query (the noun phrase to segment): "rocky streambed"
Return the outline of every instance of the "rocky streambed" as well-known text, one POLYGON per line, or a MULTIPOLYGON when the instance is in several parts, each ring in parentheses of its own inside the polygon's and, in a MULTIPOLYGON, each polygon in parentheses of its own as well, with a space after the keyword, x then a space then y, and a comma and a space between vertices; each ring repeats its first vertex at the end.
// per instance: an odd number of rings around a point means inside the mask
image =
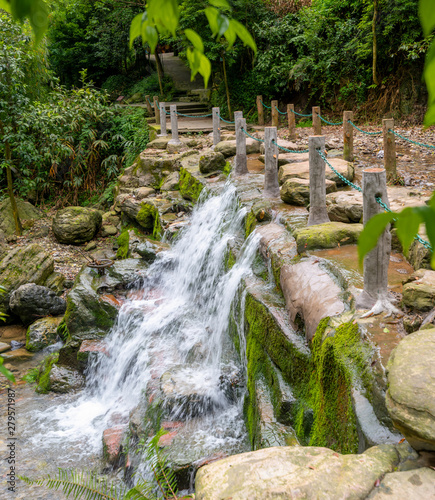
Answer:
MULTIPOLYGON (((112 481, 131 481, 133 470, 147 476, 142 445, 161 427, 168 431, 160 440, 182 489, 195 489, 197 498, 319 498, 379 498, 392 493, 393 497, 432 498, 434 480, 433 461, 435 426, 433 355, 435 349, 433 317, 435 287, 426 249, 416 242, 406 262, 396 241, 388 273, 391 292, 403 307, 403 317, 365 317, 353 308, 361 287, 361 274, 355 263, 355 243, 361 230, 362 200, 341 185, 341 179, 329 175, 331 194, 327 194, 330 223, 307 228, 307 158, 302 154, 280 158, 281 199, 263 200, 260 143, 250 141, 249 175, 227 181, 234 144, 230 136, 211 151, 209 138, 168 151, 168 140, 157 138, 119 180, 115 204, 109 212, 88 216, 92 239, 100 226, 122 230, 114 247, 95 254, 95 258, 117 258, 103 275, 85 265, 76 277, 59 317, 30 322, 22 355, 3 354, 20 375, 31 365, 39 364, 32 374, 36 396, 26 385, 20 411, 32 425, 32 433, 22 431, 25 474, 55 470, 56 442, 62 443, 60 466, 92 468, 96 474, 110 471, 112 481), (46 441, 37 454, 30 451, 37 441, 46 441), (199 200, 201 208, 190 215, 199 200)), ((12 313, 11 296, 29 282, 56 292, 51 256, 32 244, 6 254, 0 264, 0 283, 8 286, 3 310, 12 313)), ((430 193, 401 187, 388 190, 392 208, 424 203, 430 193)), ((359 177, 359 166, 335 159, 335 167, 350 180, 359 177)), ((57 229, 83 216, 77 211, 57 215, 57 229)), ((20 484, 20 491, 28 496, 28 487, 20 484)), ((45 493, 40 498, 63 498, 45 493)))

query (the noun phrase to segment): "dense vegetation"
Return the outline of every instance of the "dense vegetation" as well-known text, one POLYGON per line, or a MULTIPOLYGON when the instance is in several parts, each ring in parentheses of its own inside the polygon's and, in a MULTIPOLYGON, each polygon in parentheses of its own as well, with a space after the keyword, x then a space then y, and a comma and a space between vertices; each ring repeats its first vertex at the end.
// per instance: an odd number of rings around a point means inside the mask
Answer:
MULTIPOLYGON (((50 22, 44 37, 36 48, 30 40, 30 28, 17 25, 5 13, 0 16, 0 64, 3 69, 0 80, 1 157, 0 188, 6 188, 6 165, 13 171, 15 192, 36 202, 51 200, 57 203, 79 203, 107 189, 123 167, 128 166, 147 141, 147 129, 143 111, 127 112, 111 104, 119 95, 130 96, 136 93, 160 94, 166 100, 172 97, 174 90, 171 80, 160 75, 149 57, 150 47, 138 40, 129 45, 131 21, 145 9, 141 0, 54 0, 49 2, 50 22)), ((225 26, 227 10, 223 1, 181 0, 177 31, 160 36, 157 53, 165 46, 177 50, 183 59, 191 57, 192 37, 186 38, 187 30, 194 29, 204 40, 203 52, 211 62, 212 104, 220 106, 225 114, 236 108, 255 118, 255 95, 262 94, 265 101, 277 97, 281 103, 294 102, 303 110, 316 102, 332 115, 346 108, 356 109, 370 117, 391 112, 394 117, 410 117, 421 122, 427 97, 422 78, 424 55, 434 35, 424 38, 418 18, 418 0, 297 0, 286 2, 279 0, 230 0, 232 19, 248 28, 258 48, 257 55, 239 37, 231 44, 227 33, 212 37, 209 22, 203 9, 210 3, 220 8, 223 14, 217 21, 225 26)))

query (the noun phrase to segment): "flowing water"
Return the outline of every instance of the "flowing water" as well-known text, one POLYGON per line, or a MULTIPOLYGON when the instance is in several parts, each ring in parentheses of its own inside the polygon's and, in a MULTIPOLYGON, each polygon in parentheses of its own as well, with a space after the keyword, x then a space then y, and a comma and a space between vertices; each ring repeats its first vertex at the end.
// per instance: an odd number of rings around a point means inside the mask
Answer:
POLYGON ((87 458, 101 453, 103 431, 118 422, 125 422, 133 409, 158 386, 169 420, 195 421, 195 439, 210 446, 237 450, 237 443, 247 439, 243 422, 241 397, 231 398, 225 391, 225 377, 230 378, 240 371, 240 365, 228 338, 230 308, 242 278, 248 274, 257 248, 258 240, 254 233, 245 243, 236 264, 227 272, 224 263, 229 242, 236 238, 241 229, 246 210, 238 208, 234 188, 229 183, 219 196, 211 197, 193 211, 190 223, 172 249, 161 254, 142 276, 140 284, 121 308, 116 324, 105 340, 106 354, 93 359, 87 370, 87 387, 78 394, 65 396, 38 396, 38 407, 21 416, 28 423, 22 432, 24 447, 21 453, 46 453, 61 466, 77 467, 86 463, 87 458))

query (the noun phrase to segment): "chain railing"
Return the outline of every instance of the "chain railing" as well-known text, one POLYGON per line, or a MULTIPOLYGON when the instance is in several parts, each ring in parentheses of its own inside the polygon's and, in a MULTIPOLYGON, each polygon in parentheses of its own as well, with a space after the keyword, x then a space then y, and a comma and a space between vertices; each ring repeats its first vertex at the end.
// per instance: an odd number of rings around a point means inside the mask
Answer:
POLYGON ((301 117, 312 117, 312 113, 308 114, 305 114, 297 112, 291 109, 290 111, 294 114, 301 117))
POLYGON ((223 118, 219 115, 218 114, 219 119, 224 122, 228 124, 235 124, 235 121, 230 121, 223 118))
POLYGON ((273 109, 269 106, 268 106, 261 101, 263 100, 260 100, 260 101, 264 108, 265 107, 267 109, 273 109))
POLYGON ((264 140, 260 139, 255 137, 250 134, 242 127, 241 129, 245 134, 246 135, 258 142, 263 143, 264 143, 264 140))
POLYGON ((348 179, 335 169, 327 159, 324 153, 319 149, 315 150, 317 151, 319 155, 333 172, 346 184, 356 190, 362 193, 362 188, 354 183, 348 179))
POLYGON ((425 147, 426 148, 435 150, 435 146, 423 143, 416 141, 413 140, 401 135, 392 129, 387 130, 392 133, 397 137, 410 143, 421 147, 425 147))
POLYGON ((212 113, 203 115, 192 115, 184 114, 177 112, 175 113, 179 116, 193 118, 202 118, 211 117, 212 115, 212 113))
POLYGON ((279 110, 276 106, 274 106, 277 112, 282 115, 287 115, 287 112, 283 112, 279 110))
POLYGON ((317 116, 321 119, 320 120, 329 125, 334 126, 338 126, 343 125, 343 121, 337 122, 331 122, 324 118, 319 114, 317 112, 317 116))
POLYGON ((302 150, 291 150, 280 145, 275 141, 273 139, 272 142, 273 143, 280 149, 286 152, 291 153, 308 153, 309 151, 308 149, 302 150))
POLYGON ((348 124, 349 123, 357 130, 363 133, 364 134, 371 136, 375 136, 383 134, 382 133, 382 131, 374 132, 369 132, 365 131, 357 126, 350 120, 348 120, 348 124))

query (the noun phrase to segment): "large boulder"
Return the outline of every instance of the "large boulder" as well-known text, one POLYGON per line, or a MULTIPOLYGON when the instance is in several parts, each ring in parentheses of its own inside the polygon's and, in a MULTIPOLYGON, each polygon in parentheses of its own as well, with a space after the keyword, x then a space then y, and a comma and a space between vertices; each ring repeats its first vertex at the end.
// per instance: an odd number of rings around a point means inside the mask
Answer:
POLYGON ((57 330, 63 318, 61 317, 48 317, 37 320, 28 327, 26 335, 26 349, 31 352, 39 351, 50 345, 56 343, 58 338, 57 330))
MULTIPOLYGON (((281 199, 287 204, 299 206, 307 206, 310 201, 310 188, 308 179, 296 178, 288 178, 281 187, 280 193, 281 199)), ((327 179, 325 180, 326 186, 326 193, 330 193, 336 191, 337 189, 336 183, 327 179)))
POLYGON ((5 290, 0 296, 0 312, 7 313, 9 309, 9 302, 12 292, 24 284, 29 283, 33 283, 39 285, 44 285, 54 270, 54 261, 51 255, 40 246, 36 244, 31 244, 25 247, 17 247, 6 255, 0 263, 0 286, 5 290))
POLYGON ((210 173, 216 171, 222 171, 226 164, 225 158, 223 154, 218 152, 206 152, 200 157, 199 164, 199 168, 201 173, 205 174, 210 173))
POLYGON ((407 306, 414 310, 423 311, 431 310, 435 305, 435 270, 420 269, 411 275, 407 280, 403 287, 403 305, 407 306))
POLYGON ((378 487, 375 487, 367 499, 386 500, 400 500, 419 499, 423 500, 435 497, 434 491, 435 483, 435 470, 427 467, 416 469, 389 473, 385 475, 378 487))
MULTIPOLYGON (((291 163, 283 165, 279 169, 278 175, 279 183, 282 184, 289 178, 295 178, 309 179, 309 161, 303 161, 298 163, 291 163)), ((352 181, 354 177, 354 169, 353 164, 341 159, 331 159, 329 161, 334 168, 343 176, 348 180, 352 181)), ((338 175, 327 166, 325 173, 326 178, 336 183, 337 186, 342 186, 346 184, 338 175)))
POLYGON ((9 305, 12 312, 19 317, 24 324, 28 325, 38 319, 47 316, 58 316, 63 315, 66 309, 66 301, 57 296, 55 292, 44 286, 37 285, 33 283, 23 284, 11 294, 9 305))
POLYGON ((302 228, 295 230, 294 235, 297 243, 298 253, 302 253, 307 250, 335 248, 339 246, 351 244, 356 244, 359 236, 363 228, 363 224, 348 224, 337 222, 330 222, 302 228))
MULTIPOLYGON (((225 158, 235 156, 236 152, 236 140, 230 140, 228 141, 222 141, 218 143, 215 147, 214 151, 221 153, 225 158)), ((260 153, 260 142, 250 138, 246 138, 246 154, 260 153)))
POLYGON ((404 338, 396 347, 391 354, 387 367, 388 387, 386 398, 386 405, 394 424, 403 434, 414 449, 435 451, 435 329, 427 329, 418 331, 404 338))
POLYGON ((52 229, 56 238, 60 243, 71 244, 81 244, 89 241, 94 237, 102 223, 102 217, 101 212, 90 208, 80 207, 68 207, 58 211, 53 221, 52 229))
POLYGON ((286 499, 294 498, 331 500, 340 498, 357 499, 365 499, 372 491, 378 479, 393 471, 400 462, 399 454, 396 445, 382 445, 371 448, 359 455, 341 455, 327 448, 313 447, 272 447, 228 457, 203 467, 196 474, 195 500, 215 500, 222 499, 245 500, 286 499))
MULTIPOLYGON (((2 232, 7 236, 11 235, 15 233, 15 224, 12 209, 10 203, 10 201, 7 197, 0 205, 0 232, 2 232)), ((17 199, 16 198, 16 202, 20 218, 22 221, 27 220, 36 220, 42 218, 42 213, 32 205, 28 202, 17 199)))
POLYGON ((85 380, 82 374, 81 375, 78 371, 65 366, 59 366, 55 364, 52 367, 49 377, 49 389, 54 392, 61 393, 67 393, 81 388, 84 386, 85 380))

